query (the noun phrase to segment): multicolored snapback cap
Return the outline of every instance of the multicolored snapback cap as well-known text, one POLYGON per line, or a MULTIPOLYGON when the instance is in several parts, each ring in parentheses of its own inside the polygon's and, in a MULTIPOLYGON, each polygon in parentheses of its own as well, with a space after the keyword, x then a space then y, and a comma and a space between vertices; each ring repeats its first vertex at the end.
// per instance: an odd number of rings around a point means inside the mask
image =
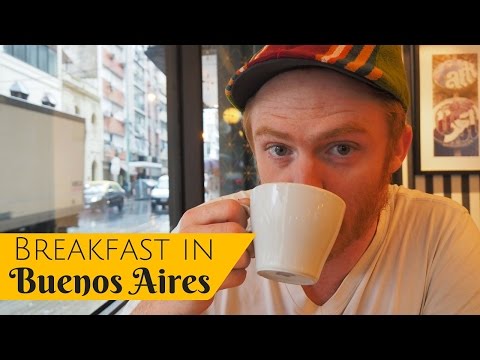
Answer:
POLYGON ((232 76, 225 90, 227 98, 238 110, 243 111, 249 98, 257 92, 263 84, 279 73, 297 68, 318 66, 332 69, 343 73, 387 92, 400 101, 404 109, 407 110, 410 102, 407 81, 400 46, 396 45, 266 45, 232 76))

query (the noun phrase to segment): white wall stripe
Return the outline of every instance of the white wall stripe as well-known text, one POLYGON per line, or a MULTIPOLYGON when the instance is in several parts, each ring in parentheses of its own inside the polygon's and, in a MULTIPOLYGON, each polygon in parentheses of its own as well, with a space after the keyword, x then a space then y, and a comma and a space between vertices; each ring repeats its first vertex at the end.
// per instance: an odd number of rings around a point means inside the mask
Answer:
POLYGON ((410 188, 408 172, 408 156, 406 156, 404 161, 402 165, 402 185, 407 188, 410 188))
POLYGON ((416 175, 415 178, 415 188, 421 191, 425 192, 425 177, 421 175, 416 175))
POLYGON ((470 175, 469 178, 470 201, 470 212, 476 223, 480 229, 480 175, 470 175))
POLYGON ((434 175, 433 178, 433 192, 435 195, 444 196, 443 179, 443 175, 434 175))
POLYGON ((452 199, 462 205, 462 194, 461 179, 461 175, 452 175, 451 178, 451 185, 452 199))

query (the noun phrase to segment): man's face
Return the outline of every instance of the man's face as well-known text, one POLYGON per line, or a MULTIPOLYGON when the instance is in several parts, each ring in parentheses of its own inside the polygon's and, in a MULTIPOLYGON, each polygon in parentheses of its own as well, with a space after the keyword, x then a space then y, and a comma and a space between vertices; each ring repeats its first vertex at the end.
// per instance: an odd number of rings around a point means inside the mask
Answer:
POLYGON ((329 190, 343 198, 347 206, 343 223, 338 240, 346 244, 361 236, 377 220, 378 215, 386 200, 386 192, 389 176, 387 153, 388 132, 385 109, 379 101, 373 96, 369 86, 332 71, 311 69, 309 70, 297 70, 282 74, 271 80, 260 89, 250 106, 250 119, 253 141, 253 147, 261 183, 290 182, 308 184, 329 190))

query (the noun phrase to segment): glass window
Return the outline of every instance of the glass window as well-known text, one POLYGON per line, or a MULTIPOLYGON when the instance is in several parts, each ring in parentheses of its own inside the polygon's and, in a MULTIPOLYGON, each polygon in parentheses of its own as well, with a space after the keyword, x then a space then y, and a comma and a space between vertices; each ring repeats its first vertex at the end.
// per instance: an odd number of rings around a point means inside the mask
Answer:
POLYGON ((57 50, 55 45, 4 45, 5 52, 39 69, 48 73, 53 76, 57 76, 57 50))
POLYGON ((253 188, 257 181, 257 177, 252 154, 245 137, 242 126, 241 115, 227 100, 224 93, 224 89, 234 71, 242 66, 261 47, 257 45, 217 45, 213 46, 202 46, 202 68, 203 102, 204 106, 203 113, 203 125, 205 184, 205 201, 238 191, 253 188))
POLYGON ((135 95, 135 107, 140 110, 143 111, 144 111, 145 107, 145 92, 140 88, 135 87, 134 89, 135 95))
POLYGON ((27 55, 26 62, 35 67, 38 67, 38 46, 34 45, 29 45, 31 46, 27 46, 27 55))
POLYGON ((134 77, 135 82, 139 84, 143 84, 144 80, 144 69, 141 67, 137 66, 135 70, 134 77))
POLYGON ((55 76, 56 76, 57 72, 57 55, 56 51, 50 48, 47 49, 48 53, 47 57, 48 59, 47 68, 47 72, 52 75, 55 76))
MULTIPOLYGON (((3 45, 4 52, 0 52, 0 114, 10 113, 0 123, 0 134, 6 135, 0 143, 2 153, 16 155, 3 158, 2 171, 17 175, 3 178, 0 190, 0 232, 66 232, 71 233, 170 232, 169 204, 152 208, 151 189, 160 177, 168 174, 168 144, 166 102, 166 69, 157 67, 158 59, 149 59, 144 53, 148 46, 102 45, 3 45), (122 205, 93 208, 88 206, 89 196, 86 184, 93 180, 117 182, 113 187, 116 191, 123 187, 126 196, 122 205), (10 96, 10 86, 19 81, 29 92, 28 100, 18 101, 10 96), (45 109, 40 100, 49 92, 57 101, 56 109, 45 109), (139 66, 135 59, 143 61, 144 82, 134 82, 134 69, 139 66), (52 137, 54 123, 64 127, 58 132, 64 141, 55 141, 52 137), (154 111, 145 112, 145 95, 148 91, 154 94, 149 100, 154 111), (15 69, 10 68, 12 55, 19 60, 15 69), (31 65, 45 72, 44 77, 32 71, 31 65), (121 164, 119 171, 112 171, 112 162, 121 164), (67 208, 72 216, 61 216, 67 208), (63 72, 57 73, 57 65, 62 65, 63 72), (71 189, 66 192, 58 192, 61 187, 71 189), (148 129, 155 129, 155 136, 149 134, 148 129), (113 85, 110 91, 106 87, 107 82, 113 85)), ((99 312, 107 302, 103 301, 0 301, 0 314, 90 314, 99 312)))
POLYGON ((14 45, 13 54, 15 57, 23 61, 26 61, 26 45, 14 45))
POLYGON ((8 54, 13 55, 13 45, 4 45, 4 51, 8 54))
POLYGON ((38 49, 39 56, 38 59, 38 68, 43 71, 48 72, 48 50, 46 46, 40 46, 38 49))

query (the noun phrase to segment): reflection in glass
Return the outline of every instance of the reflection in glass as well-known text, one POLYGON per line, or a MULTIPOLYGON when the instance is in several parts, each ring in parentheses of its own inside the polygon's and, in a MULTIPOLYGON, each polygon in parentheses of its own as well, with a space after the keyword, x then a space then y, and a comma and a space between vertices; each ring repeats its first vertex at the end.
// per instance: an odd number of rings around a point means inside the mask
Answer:
POLYGON ((214 46, 202 46, 202 71, 204 111, 203 109, 204 132, 203 136, 204 142, 205 186, 205 201, 234 192, 252 188, 257 182, 257 176, 253 158, 242 127, 241 114, 230 104, 225 96, 224 89, 231 75, 246 62, 261 47, 257 45, 216 45, 214 46))

